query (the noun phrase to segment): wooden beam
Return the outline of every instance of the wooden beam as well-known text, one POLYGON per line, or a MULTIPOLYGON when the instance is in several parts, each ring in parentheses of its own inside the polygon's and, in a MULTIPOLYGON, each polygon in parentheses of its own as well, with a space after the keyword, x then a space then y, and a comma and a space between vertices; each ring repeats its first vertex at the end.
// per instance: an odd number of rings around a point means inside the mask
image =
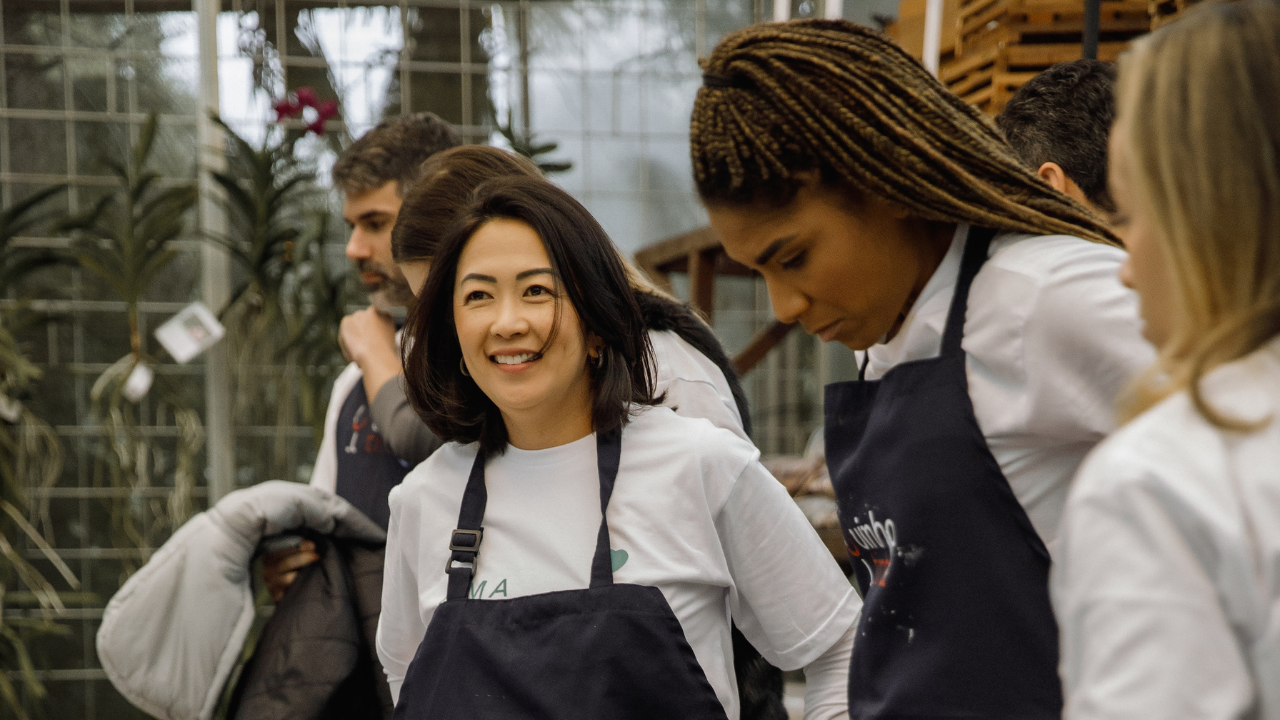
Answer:
POLYGON ((690 281, 689 298, 692 305, 704 315, 709 323, 712 322, 714 309, 714 293, 716 260, 721 251, 718 246, 713 248, 696 250, 688 254, 688 272, 690 281))
POLYGON ((696 230, 678 235, 642 248, 634 254, 636 263, 652 275, 655 273, 651 269, 660 269, 669 272, 674 269, 665 267, 672 263, 684 264, 684 260, 690 253, 719 247, 719 240, 708 225, 696 230))
POLYGON ((745 348, 733 359, 733 364, 739 376, 744 376, 751 370, 796 327, 796 323, 784 323, 776 320, 772 325, 761 332, 749 342, 745 348))

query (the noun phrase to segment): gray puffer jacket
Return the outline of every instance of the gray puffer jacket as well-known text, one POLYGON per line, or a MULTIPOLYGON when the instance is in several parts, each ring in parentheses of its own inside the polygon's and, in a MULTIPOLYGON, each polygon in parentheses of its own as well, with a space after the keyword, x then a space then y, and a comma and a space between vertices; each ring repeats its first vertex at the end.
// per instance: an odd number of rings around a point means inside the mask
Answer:
POLYGON ((310 486, 281 481, 271 481, 227 495, 211 509, 192 518, 172 536, 108 603, 97 637, 97 649, 103 669, 114 686, 128 701, 161 720, 208 720, 214 714, 219 698, 240 654, 255 616, 250 564, 263 537, 304 529, 323 535, 371 543, 385 542, 385 532, 339 497, 310 486))

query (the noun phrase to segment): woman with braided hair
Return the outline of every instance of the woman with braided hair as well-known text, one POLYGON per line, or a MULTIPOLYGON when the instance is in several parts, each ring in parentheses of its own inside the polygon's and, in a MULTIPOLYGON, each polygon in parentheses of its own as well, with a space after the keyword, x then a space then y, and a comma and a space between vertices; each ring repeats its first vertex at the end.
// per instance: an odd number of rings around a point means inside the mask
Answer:
POLYGON ((765 277, 776 317, 865 354, 859 380, 827 387, 825 400, 827 459, 838 497, 840 518, 864 604, 850 666, 849 709, 851 718, 1058 718, 1063 704, 1057 674, 1057 632, 1047 590, 1050 557, 1068 484, 1084 455, 1113 427, 1113 401, 1125 384, 1152 361, 1152 350, 1140 337, 1135 298, 1116 278, 1125 256, 1115 236, 1082 207, 1023 168, 990 121, 951 93, 884 35, 841 21, 812 20, 752 26, 726 36, 707 60, 692 116, 691 143, 696 185, 727 253, 765 277))

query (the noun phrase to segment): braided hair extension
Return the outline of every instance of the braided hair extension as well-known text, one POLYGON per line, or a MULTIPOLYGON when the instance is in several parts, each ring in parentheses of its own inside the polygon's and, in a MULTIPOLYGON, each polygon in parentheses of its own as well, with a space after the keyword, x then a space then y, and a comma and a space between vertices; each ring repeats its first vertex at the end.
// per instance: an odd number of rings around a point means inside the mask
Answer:
POLYGON ((797 172, 818 171, 823 182, 876 196, 923 219, 1037 234, 1066 234, 1119 246, 1119 239, 1080 204, 1050 187, 1022 165, 989 119, 946 89, 922 65, 884 35, 844 20, 802 20, 751 26, 727 35, 703 63, 704 85, 698 90, 691 120, 691 150, 696 184, 703 201, 711 205, 771 204, 780 207, 790 202, 804 182, 797 172))

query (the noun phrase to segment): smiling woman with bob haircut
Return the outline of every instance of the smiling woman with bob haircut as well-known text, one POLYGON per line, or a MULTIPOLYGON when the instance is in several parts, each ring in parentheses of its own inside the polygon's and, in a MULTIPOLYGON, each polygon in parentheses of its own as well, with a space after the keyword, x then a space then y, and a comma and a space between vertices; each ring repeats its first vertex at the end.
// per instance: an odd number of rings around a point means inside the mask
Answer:
POLYGON ((415 340, 405 365, 409 397, 430 428, 447 442, 393 491, 378 651, 395 695, 397 718, 738 718, 729 615, 765 658, 782 669, 806 669, 806 718, 844 718, 847 665, 860 601, 799 509, 759 462, 756 448, 732 432, 656 405, 649 337, 621 261, 600 225, 570 195, 542 180, 513 176, 484 183, 439 247, 408 326, 415 340))

